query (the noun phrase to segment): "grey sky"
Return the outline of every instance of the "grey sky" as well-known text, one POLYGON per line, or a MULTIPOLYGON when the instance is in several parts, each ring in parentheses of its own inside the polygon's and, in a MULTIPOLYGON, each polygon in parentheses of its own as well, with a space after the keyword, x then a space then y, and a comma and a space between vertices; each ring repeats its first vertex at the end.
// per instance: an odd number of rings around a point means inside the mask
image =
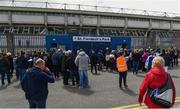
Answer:
POLYGON ((123 8, 125 8, 140 9, 147 10, 160 11, 167 12, 180 13, 180 0, 40 0, 43 1, 56 2, 54 1, 65 3, 70 3, 83 4, 96 5, 96 4, 100 6, 109 6, 123 8))
MULTIPOLYGON (((92 5, 105 6, 115 7, 122 8, 139 9, 145 10, 158 11, 165 12, 180 13, 180 0, 37 0, 40 1, 57 2, 63 3, 80 4, 92 5)), ((27 0, 28 1, 38 1, 36 0, 27 0)), ((24 1, 26 1, 24 0, 22 0, 24 1)))

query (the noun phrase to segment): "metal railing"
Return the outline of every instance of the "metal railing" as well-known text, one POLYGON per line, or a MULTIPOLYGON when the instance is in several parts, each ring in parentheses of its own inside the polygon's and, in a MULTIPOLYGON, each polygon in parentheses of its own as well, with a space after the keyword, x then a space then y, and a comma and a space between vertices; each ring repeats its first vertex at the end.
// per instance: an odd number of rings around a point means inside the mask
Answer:
POLYGON ((178 13, 163 12, 155 11, 143 10, 137 9, 121 8, 112 7, 98 6, 87 5, 73 4, 50 2, 46 2, 30 1, 26 1, 10 0, 0 0, 0 6, 4 6, 19 7, 26 7, 43 8, 51 8, 56 9, 79 10, 89 11, 106 12, 118 13, 127 14, 134 14, 138 15, 153 16, 170 17, 175 17, 180 16, 180 14, 178 13))

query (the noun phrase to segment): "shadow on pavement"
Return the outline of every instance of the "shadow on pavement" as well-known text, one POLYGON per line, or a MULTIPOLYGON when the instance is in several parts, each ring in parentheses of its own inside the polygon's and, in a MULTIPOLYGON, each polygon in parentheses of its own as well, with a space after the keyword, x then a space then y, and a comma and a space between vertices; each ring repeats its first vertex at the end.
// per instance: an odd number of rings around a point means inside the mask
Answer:
POLYGON ((55 78, 55 81, 61 81, 61 80, 60 76, 59 78, 55 78))
POLYGON ((124 89, 122 89, 123 92, 131 96, 137 96, 139 94, 137 94, 132 90, 128 88, 124 89))
POLYGON ((10 85, 3 85, 5 86, 0 86, 0 91, 5 89, 10 85))
POLYGON ((14 88, 19 89, 21 88, 21 84, 19 83, 15 86, 14 87, 14 88))
POLYGON ((87 96, 89 96, 93 94, 95 92, 93 91, 89 88, 79 89, 78 87, 64 86, 63 88, 68 91, 72 93, 76 93, 80 95, 87 96))
POLYGON ((92 75, 99 76, 102 74, 100 73, 96 73, 98 74, 92 73, 91 72, 92 75))
POLYGON ((171 75, 172 78, 180 78, 180 77, 175 75, 171 75))

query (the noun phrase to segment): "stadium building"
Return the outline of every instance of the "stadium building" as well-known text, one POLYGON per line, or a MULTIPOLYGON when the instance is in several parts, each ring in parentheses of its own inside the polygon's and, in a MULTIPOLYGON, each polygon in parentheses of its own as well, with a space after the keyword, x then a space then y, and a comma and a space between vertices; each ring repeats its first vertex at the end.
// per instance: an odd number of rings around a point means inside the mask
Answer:
POLYGON ((3 51, 11 51, 11 52, 23 50, 25 51, 34 50, 40 50, 49 49, 53 47, 75 50, 81 48, 85 48, 87 51, 91 49, 103 49, 107 47, 113 49, 117 49, 122 47, 130 49, 137 48, 148 47, 157 48, 164 48, 172 46, 176 46, 180 47, 180 19, 177 18, 178 14, 141 10, 130 9, 120 8, 104 7, 84 5, 72 4, 51 3, 45 2, 20 1, 0 0, 0 50, 3 51))

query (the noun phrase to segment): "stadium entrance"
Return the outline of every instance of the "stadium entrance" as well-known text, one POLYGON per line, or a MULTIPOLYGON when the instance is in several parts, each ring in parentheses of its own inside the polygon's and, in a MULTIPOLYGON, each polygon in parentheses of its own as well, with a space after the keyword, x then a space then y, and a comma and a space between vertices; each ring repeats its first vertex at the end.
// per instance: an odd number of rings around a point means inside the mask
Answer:
POLYGON ((50 50, 52 48, 61 48, 67 50, 71 50, 75 51, 82 48, 83 49, 88 53, 92 50, 98 51, 99 50, 105 50, 106 47, 111 48, 109 49, 116 50, 122 48, 132 49, 131 48, 131 37, 97 37, 83 36, 79 36, 61 35, 49 35, 47 36, 46 37, 46 46, 47 50, 50 50))
POLYGON ((95 37, 79 36, 73 36, 73 49, 76 50, 80 49, 80 48, 84 49, 86 53, 88 53, 92 50, 98 51, 99 50, 103 50, 107 47, 110 47, 111 39, 110 37, 95 37))

